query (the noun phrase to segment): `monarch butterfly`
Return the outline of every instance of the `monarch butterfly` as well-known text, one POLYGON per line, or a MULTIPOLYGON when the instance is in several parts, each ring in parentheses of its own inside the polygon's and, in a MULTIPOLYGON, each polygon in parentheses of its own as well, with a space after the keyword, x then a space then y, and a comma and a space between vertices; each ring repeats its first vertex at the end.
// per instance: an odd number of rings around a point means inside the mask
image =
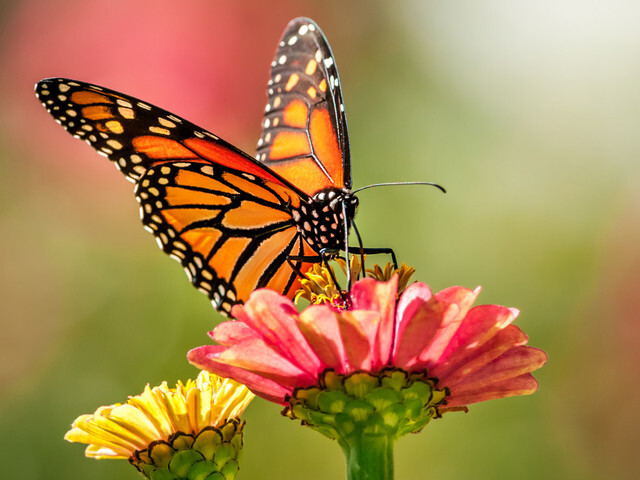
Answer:
POLYGON ((127 95, 88 83, 60 78, 45 79, 36 84, 36 95, 47 110, 71 135, 86 142, 113 162, 128 179, 133 181, 143 224, 155 237, 161 249, 181 263, 194 286, 206 294, 216 309, 228 315, 233 305, 244 302, 255 288, 267 287, 292 297, 299 284, 298 274, 324 258, 347 248, 346 239, 358 202, 351 190, 351 172, 348 133, 339 79, 335 61, 325 36, 314 22, 305 18, 296 18, 286 27, 272 64, 262 135, 254 158, 211 133, 169 112, 127 95))

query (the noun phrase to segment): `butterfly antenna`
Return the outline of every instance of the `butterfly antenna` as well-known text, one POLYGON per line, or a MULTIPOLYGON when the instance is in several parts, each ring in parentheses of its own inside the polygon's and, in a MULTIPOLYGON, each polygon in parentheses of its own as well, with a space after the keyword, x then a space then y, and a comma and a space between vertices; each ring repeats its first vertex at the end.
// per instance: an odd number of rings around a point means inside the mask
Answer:
POLYGON ((371 188, 376 187, 386 186, 409 185, 419 185, 434 186, 440 190, 444 193, 446 193, 446 189, 440 185, 432 182, 426 182, 417 181, 413 182, 391 182, 374 184, 362 187, 350 192, 354 194, 360 191, 371 188))

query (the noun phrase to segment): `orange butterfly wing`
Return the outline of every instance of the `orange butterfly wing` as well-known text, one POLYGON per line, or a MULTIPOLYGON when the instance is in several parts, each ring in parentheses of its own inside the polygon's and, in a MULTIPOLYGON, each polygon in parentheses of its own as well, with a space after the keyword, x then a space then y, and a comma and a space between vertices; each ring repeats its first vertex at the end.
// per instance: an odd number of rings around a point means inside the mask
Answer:
MULTIPOLYGON (((318 256, 297 231, 290 212, 307 201, 307 196, 280 176, 227 142, 175 115, 129 96, 100 87, 76 81, 58 78, 43 80, 36 85, 36 95, 54 118, 73 136, 83 140, 114 162, 126 177, 136 183, 136 197, 140 204, 142 221, 163 250, 182 264, 193 284, 210 298, 215 308, 227 315, 234 304, 246 301, 252 290, 267 286, 291 297, 299 285, 296 271, 286 259, 290 256, 318 256)), ((306 271, 312 263, 293 261, 298 270, 306 271)))
POLYGON ((273 63, 268 88, 268 101, 265 111, 262 135, 258 143, 257 158, 310 196, 325 188, 331 187, 351 189, 350 154, 346 119, 336 64, 325 36, 314 22, 305 18, 297 18, 289 23, 280 42, 273 63))

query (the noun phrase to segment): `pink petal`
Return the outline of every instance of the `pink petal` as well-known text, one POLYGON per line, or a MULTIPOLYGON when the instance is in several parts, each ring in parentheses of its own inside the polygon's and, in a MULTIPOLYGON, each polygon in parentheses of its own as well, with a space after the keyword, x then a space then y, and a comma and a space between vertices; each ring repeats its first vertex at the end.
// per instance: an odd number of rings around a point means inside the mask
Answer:
POLYGON ((468 344, 458 349, 447 362, 436 364, 430 371, 427 366, 429 374, 439 378, 442 383, 446 385, 456 384, 464 377, 472 374, 492 361, 513 347, 526 344, 528 337, 518 328, 510 324, 486 342, 468 344))
MULTIPOLYGON (((459 382, 447 386, 451 389, 451 396, 461 395, 474 391, 481 397, 484 391, 490 392, 495 389, 494 385, 499 385, 501 389, 510 386, 509 381, 522 375, 533 371, 543 366, 547 358, 546 353, 536 348, 523 346, 512 348, 484 367, 470 375, 461 378, 459 382)), ((520 388, 517 381, 513 386, 514 389, 520 388)))
POLYGON ((317 381, 317 372, 310 373, 277 353, 265 341, 260 340, 251 340, 235 346, 225 348, 218 356, 219 361, 260 375, 276 382, 286 387, 308 386, 317 381))
POLYGON ((473 290, 458 286, 453 286, 442 290, 435 294, 436 300, 448 303, 455 303, 460 307, 460 311, 463 316, 467 313, 475 301, 481 290, 480 286, 473 290))
POLYGON ((448 349, 451 339, 455 336, 462 323, 466 321, 467 313, 480 290, 478 288, 474 291, 461 287, 451 287, 437 293, 434 297, 437 302, 444 304, 446 309, 440 326, 429 346, 420 354, 419 359, 420 362, 428 365, 439 360, 443 357, 443 353, 448 349))
POLYGON ((332 368, 338 373, 345 374, 346 355, 341 336, 338 320, 339 316, 334 310, 327 306, 323 305, 311 305, 301 313, 298 320, 298 325, 302 333, 312 349, 323 364, 323 368, 332 368))
POLYGON ((376 351, 374 356, 378 358, 385 364, 390 360, 393 343, 395 328, 395 312, 397 288, 398 279, 397 275, 393 275, 391 279, 387 282, 380 282, 370 278, 366 278, 356 282, 351 290, 350 295, 352 306, 352 311, 372 311, 379 312, 380 318, 379 324, 377 330, 377 341, 374 343, 376 351))
POLYGON ((393 314, 395 308, 397 288, 397 275, 395 275, 387 282, 381 282, 371 278, 367 278, 357 281, 351 290, 350 295, 353 310, 371 310, 380 312, 386 315, 393 314))
POLYGON ((266 344, 280 355, 303 370, 315 376, 318 372, 322 371, 322 363, 312 350, 297 326, 298 313, 293 303, 288 298, 268 289, 260 289, 253 292, 247 302, 243 305, 234 307, 234 315, 256 331, 266 344))
MULTIPOLYGON (((427 359, 423 365, 434 375, 442 375, 445 370, 455 368, 455 364, 460 364, 466 356, 477 354, 478 350, 482 351, 484 345, 514 320, 518 311, 495 305, 483 305, 471 309, 449 341, 445 349, 437 359, 427 359)), ((514 346, 515 340, 503 339, 508 342, 509 347, 514 346)))
POLYGON ((418 309, 418 300, 414 300, 411 310, 413 311, 411 316, 405 315, 400 321, 398 325, 398 332, 394 351, 393 364, 399 367, 412 370, 418 361, 420 355, 431 343, 442 324, 446 313, 444 304, 435 302, 433 298, 426 302, 422 302, 418 309))
POLYGON ((243 322, 234 320, 223 322, 216 326, 213 331, 209 332, 209 336, 215 341, 221 345, 230 346, 234 345, 246 340, 260 338, 259 334, 254 330, 243 322))
POLYGON ((431 299, 432 293, 428 285, 420 282, 416 282, 408 287, 406 289, 402 294, 397 304, 396 336, 399 336, 399 332, 405 328, 405 323, 415 316, 416 312, 421 309, 423 305, 431 299))
MULTIPOLYGON (((226 360, 230 365, 254 372, 262 372, 265 377, 277 381, 286 371, 286 375, 293 375, 294 383, 300 382, 308 383, 310 379, 316 379, 318 371, 308 372, 294 363, 286 356, 282 356, 276 348, 266 342, 258 332, 241 320, 231 320, 218 325, 210 335, 215 341, 222 344, 215 352, 219 353, 216 357, 218 361, 226 360)), ((243 317, 246 313, 242 310, 234 307, 234 312, 243 317)))
POLYGON ((531 373, 526 373, 519 376, 515 377, 488 385, 481 389, 471 388, 452 391, 451 397, 447 397, 447 406, 440 408, 441 413, 451 407, 464 406, 483 401, 512 396, 533 394, 538 390, 538 383, 531 373))
POLYGON ((464 317, 479 293, 479 288, 474 291, 461 287, 451 287, 439 292, 433 297, 428 285, 420 283, 414 283, 404 292, 398 304, 398 315, 395 346, 393 363, 404 368, 418 368, 417 363, 431 363, 440 356, 447 346, 451 337, 455 334, 464 317))
POLYGON ((207 345, 193 349, 188 353, 187 357, 190 363, 203 370, 206 370, 226 378, 231 378, 247 386, 255 394, 267 400, 285 405, 284 397, 292 393, 293 389, 287 388, 276 382, 265 378, 257 374, 224 363, 220 363, 217 359, 220 352, 224 350, 224 347, 211 345, 207 345))
POLYGON ((387 362, 381 362, 379 356, 374 348, 377 334, 380 326, 381 320, 380 313, 373 311, 367 311, 349 310, 340 313, 341 320, 340 325, 341 333, 348 362, 347 371, 352 372, 356 370, 375 370, 382 367, 387 362))

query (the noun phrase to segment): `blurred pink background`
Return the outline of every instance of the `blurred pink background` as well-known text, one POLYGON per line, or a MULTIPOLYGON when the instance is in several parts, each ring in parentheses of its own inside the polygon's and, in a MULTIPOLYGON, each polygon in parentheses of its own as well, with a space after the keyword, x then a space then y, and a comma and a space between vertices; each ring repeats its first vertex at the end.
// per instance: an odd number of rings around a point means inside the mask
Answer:
MULTIPOLYGON (((140 392, 145 383, 185 379, 198 373, 185 361, 186 350, 208 341, 205 332, 222 319, 189 283, 178 265, 167 259, 140 225, 132 188, 107 161, 57 126, 34 98, 33 83, 45 77, 60 76, 92 82, 133 95, 183 116, 253 154, 259 135, 270 63, 284 26, 296 15, 313 17, 328 36, 340 70, 351 138, 355 187, 381 181, 432 180, 447 186, 447 196, 415 188, 382 189, 361 194, 358 226, 372 244, 393 246, 400 259, 417 267, 415 278, 439 289, 454 284, 484 287, 479 301, 517 307, 522 312, 517 324, 530 335, 530 344, 547 350, 550 361, 537 375, 542 389, 531 397, 500 400, 433 422, 419 435, 401 439, 396 450, 397 478, 524 478, 629 479, 637 476, 640 387, 638 370, 640 251, 640 92, 640 5, 631 1, 562 0, 462 2, 354 0, 268 2, 193 0, 177 2, 143 0, 99 2, 26 0, 5 2, 1 7, 0 102, 2 305, 0 430, 6 478, 136 478, 126 462, 98 462, 82 458, 82 447, 65 443, 62 436, 75 416, 140 392)), ((344 467, 338 446, 278 415, 278 408, 258 400, 250 406, 242 478, 281 477, 293 473, 304 478, 343 478, 344 467)))

